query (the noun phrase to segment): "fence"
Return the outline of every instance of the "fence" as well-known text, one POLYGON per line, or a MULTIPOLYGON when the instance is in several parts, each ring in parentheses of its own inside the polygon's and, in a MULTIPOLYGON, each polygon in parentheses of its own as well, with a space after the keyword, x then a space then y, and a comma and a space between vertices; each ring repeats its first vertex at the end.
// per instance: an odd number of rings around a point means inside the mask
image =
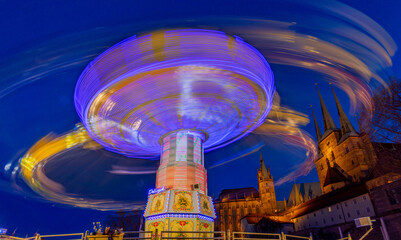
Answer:
MULTIPOLYGON (((113 240, 254 240, 312 240, 312 237, 306 237, 287 234, 269 233, 240 232, 220 231, 207 232, 195 231, 161 231, 161 233, 148 231, 128 231, 121 234, 112 236, 113 240)), ((0 235, 0 240, 6 239, 15 240, 60 240, 109 240, 110 236, 106 235, 89 235, 87 231, 84 233, 58 234, 50 235, 38 235, 28 238, 20 238, 4 235, 0 235)), ((348 237, 340 240, 349 239, 348 237)))
POLYGON ((123 240, 150 240, 154 238, 154 236, 152 236, 152 231, 128 231, 123 233, 123 240))
POLYGON ((173 240, 171 239, 178 240, 188 240, 192 239, 197 240, 195 239, 210 240, 226 240, 226 233, 223 231, 204 232, 200 231, 162 231, 160 236, 160 240, 173 240))
POLYGON ((233 232, 232 235, 232 240, 249 240, 253 239, 260 240, 300 240, 298 239, 304 240, 304 239, 308 240, 312 240, 312 237, 306 237, 281 233, 282 234, 274 233, 261 233, 241 232, 233 232))
POLYGON ((83 240, 85 238, 86 234, 82 233, 72 233, 70 234, 63 234, 45 235, 37 235, 35 238, 35 240, 42 240, 50 238, 55 240, 60 239, 78 240, 83 240), (75 238, 76 236, 78 238, 75 238), (72 238, 73 236, 74 238, 72 238))

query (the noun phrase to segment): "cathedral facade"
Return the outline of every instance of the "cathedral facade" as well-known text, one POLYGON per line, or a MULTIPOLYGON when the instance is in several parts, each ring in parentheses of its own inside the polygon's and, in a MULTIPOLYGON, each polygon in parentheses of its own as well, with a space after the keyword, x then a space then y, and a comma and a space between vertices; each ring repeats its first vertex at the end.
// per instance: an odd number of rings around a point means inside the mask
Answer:
POLYGON ((324 128, 323 135, 313 112, 317 140, 318 156, 315 162, 319 182, 305 183, 295 183, 287 200, 281 201, 276 201, 273 178, 262 157, 260 159, 260 168, 257 173, 259 190, 253 188, 231 189, 223 190, 215 202, 217 219, 215 225, 215 229, 220 231, 271 232, 282 232, 289 223, 292 228, 289 232, 307 236, 313 233, 314 239, 319 239, 323 236, 330 236, 337 239, 350 233, 353 239, 361 237, 363 233, 356 228, 354 220, 359 218, 368 217, 374 220, 373 230, 369 239, 398 239, 401 233, 401 144, 395 144, 371 142, 369 135, 359 126, 358 133, 346 115, 333 89, 333 93, 339 119, 340 127, 335 124, 318 89, 320 101, 324 128), (272 226, 282 225, 280 229, 272 230, 272 226))
POLYGON ((324 126, 324 134, 322 135, 313 112, 319 154, 315 164, 323 193, 327 193, 353 182, 359 182, 366 178, 370 174, 370 170, 375 166, 377 160, 374 151, 373 146, 369 138, 368 134, 361 134, 356 131, 345 113, 333 89, 333 92, 340 122, 340 128, 337 128, 326 106, 320 93, 319 94, 324 126))
POLYGON ((217 217, 215 225, 215 229, 219 231, 225 231, 229 229, 231 231, 242 231, 240 220, 246 216, 251 214, 260 216, 273 214, 277 212, 277 204, 274 187, 274 181, 269 168, 267 168, 261 153, 260 158, 260 168, 257 172, 258 184, 259 191, 252 187, 251 188, 229 189, 223 190, 215 202, 216 213, 217 217))

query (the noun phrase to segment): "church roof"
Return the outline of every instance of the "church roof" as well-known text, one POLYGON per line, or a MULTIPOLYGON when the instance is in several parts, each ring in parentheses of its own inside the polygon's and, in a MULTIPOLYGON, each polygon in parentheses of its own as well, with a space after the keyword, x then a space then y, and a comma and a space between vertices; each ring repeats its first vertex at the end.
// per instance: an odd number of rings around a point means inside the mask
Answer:
POLYGON ((265 179, 271 179, 272 177, 270 171, 270 170, 271 169, 267 168, 266 167, 261 151, 260 154, 260 170, 262 174, 262 177, 265 179))
POLYGON ((339 130, 335 124, 325 104, 321 94, 318 88, 317 89, 320 101, 321 109, 323 117, 324 127, 324 133, 321 139, 323 139, 327 136, 333 131, 337 131, 339 130))
POLYGON ((359 183, 352 183, 342 188, 334 190, 326 194, 320 196, 297 206, 291 210, 295 212, 292 218, 298 217, 332 205, 337 204, 343 201, 359 196, 369 192, 365 183, 361 182, 359 183))
POLYGON ((242 218, 241 219, 241 220, 245 218, 248 224, 255 224, 259 222, 264 216, 263 214, 250 213, 248 214, 242 218))
POLYGON ((333 93, 335 100, 337 109, 339 117, 341 129, 342 138, 339 142, 349 137, 350 136, 358 136, 358 135, 355 130, 347 116, 344 111, 337 97, 333 87, 332 88, 333 93))
POLYGON ((334 183, 343 182, 349 181, 349 179, 345 176, 344 175, 338 168, 334 167, 329 167, 327 172, 323 186, 326 186, 334 183))
POLYGON ((222 190, 219 196, 215 201, 216 202, 223 202, 235 200, 244 199, 248 199, 259 198, 259 194, 257 190, 253 187, 249 187, 249 188, 226 189, 222 190))
POLYGON ((297 205, 301 203, 322 195, 322 192, 321 187, 319 182, 312 182, 310 183, 298 183, 294 184, 291 190, 287 203, 288 206, 292 206, 297 205))
POLYGON ((267 222, 284 223, 293 223, 291 222, 280 221, 271 217, 271 215, 259 214, 254 213, 250 213, 240 219, 246 219, 247 223, 250 224, 262 224, 267 222))

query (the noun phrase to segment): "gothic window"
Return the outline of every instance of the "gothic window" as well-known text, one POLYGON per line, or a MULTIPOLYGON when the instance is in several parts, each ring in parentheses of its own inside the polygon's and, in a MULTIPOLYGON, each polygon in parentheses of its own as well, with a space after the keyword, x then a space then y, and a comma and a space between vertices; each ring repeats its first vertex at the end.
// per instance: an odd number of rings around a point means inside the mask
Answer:
POLYGON ((360 215, 360 211, 358 210, 356 210, 357 215, 359 216, 360 215))
POLYGON ((347 216, 350 217, 350 213, 347 213, 347 216))
POLYGON ((334 153, 332 152, 331 151, 332 159, 335 159, 334 153))
POLYGON ((369 214, 370 212, 370 208, 368 206, 366 209, 369 214))

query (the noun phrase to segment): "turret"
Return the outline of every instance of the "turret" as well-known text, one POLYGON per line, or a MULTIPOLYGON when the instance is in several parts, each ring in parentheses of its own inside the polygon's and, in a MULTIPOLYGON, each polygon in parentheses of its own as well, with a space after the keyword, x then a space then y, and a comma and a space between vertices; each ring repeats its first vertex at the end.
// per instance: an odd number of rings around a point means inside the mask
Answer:
MULTIPOLYGON (((319 95, 321 107, 323 117, 324 125, 324 136, 326 136, 330 131, 334 130, 338 130, 338 129, 335 124, 324 102, 318 87, 317 88, 317 90, 319 95)), ((317 84, 315 85, 317 86, 317 84)))
POLYGON ((341 140, 349 136, 358 136, 354 128, 350 122, 341 105, 337 97, 333 87, 331 86, 335 100, 338 113, 341 127, 341 136, 342 136, 341 140))
POLYGON ((275 193, 274 184, 273 178, 270 172, 270 168, 266 168, 266 166, 261 152, 260 154, 260 168, 258 171, 258 180, 259 194, 261 206, 263 210, 263 213, 269 214, 273 213, 277 211, 277 206, 275 193))

